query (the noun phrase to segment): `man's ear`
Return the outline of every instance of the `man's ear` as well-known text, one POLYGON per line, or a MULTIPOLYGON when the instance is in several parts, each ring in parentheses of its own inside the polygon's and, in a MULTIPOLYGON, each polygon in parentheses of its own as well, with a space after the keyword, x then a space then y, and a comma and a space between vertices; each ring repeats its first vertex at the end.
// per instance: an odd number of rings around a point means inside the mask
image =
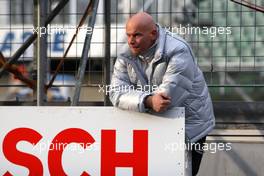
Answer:
POLYGON ((157 35, 157 30, 155 29, 151 31, 151 34, 152 40, 156 40, 158 33, 157 35))

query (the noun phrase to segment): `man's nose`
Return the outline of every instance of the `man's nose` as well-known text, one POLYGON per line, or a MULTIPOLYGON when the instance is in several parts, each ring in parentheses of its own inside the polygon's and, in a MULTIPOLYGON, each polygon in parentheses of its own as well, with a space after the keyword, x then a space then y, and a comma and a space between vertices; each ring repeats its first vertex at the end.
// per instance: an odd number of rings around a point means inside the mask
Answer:
POLYGON ((131 43, 132 45, 135 44, 135 40, 134 37, 129 37, 128 41, 130 45, 131 43))

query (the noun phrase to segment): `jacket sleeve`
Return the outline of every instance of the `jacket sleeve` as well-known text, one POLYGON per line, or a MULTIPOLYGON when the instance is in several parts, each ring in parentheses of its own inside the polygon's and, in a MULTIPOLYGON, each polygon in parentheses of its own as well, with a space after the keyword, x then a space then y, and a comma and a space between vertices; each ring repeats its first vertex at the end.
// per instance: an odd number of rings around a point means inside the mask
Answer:
POLYGON ((127 69, 127 65, 123 59, 117 58, 114 68, 114 71, 112 76, 110 89, 109 92, 109 97, 113 105, 121 109, 136 111, 140 112, 144 112, 146 111, 144 105, 144 100, 150 93, 142 91, 143 90, 137 89, 138 88, 130 82, 130 80, 127 69))
POLYGON ((169 59, 168 65, 162 80, 162 82, 159 86, 158 92, 159 91, 164 92, 171 97, 174 103, 174 105, 181 105, 181 104, 185 99, 191 91, 195 73, 196 69, 195 63, 192 52, 191 51, 187 46, 182 46, 180 50, 178 48, 176 52, 172 51, 172 53, 169 59))

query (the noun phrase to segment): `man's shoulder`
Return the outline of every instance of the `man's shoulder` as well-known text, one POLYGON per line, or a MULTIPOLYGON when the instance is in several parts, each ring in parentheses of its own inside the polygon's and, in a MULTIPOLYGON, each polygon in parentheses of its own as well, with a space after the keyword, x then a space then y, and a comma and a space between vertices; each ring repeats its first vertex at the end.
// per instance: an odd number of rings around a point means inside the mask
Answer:
POLYGON ((169 31, 167 31, 167 40, 168 44, 172 45, 176 45, 181 47, 184 48, 188 47, 189 45, 186 40, 182 38, 182 37, 175 33, 173 33, 169 31))
POLYGON ((177 53, 190 50, 190 47, 188 43, 182 38, 176 34, 169 32, 166 33, 165 51, 168 55, 176 54, 177 53))
POLYGON ((129 63, 131 63, 132 59, 130 58, 132 58, 131 51, 130 53, 129 48, 123 48, 122 51, 117 54, 116 63, 116 64, 120 65, 124 65, 123 66, 129 63))
POLYGON ((128 58, 127 59, 131 57, 132 57, 131 53, 128 46, 126 45, 125 47, 121 48, 117 55, 117 58, 122 58, 120 59, 124 58, 128 58))
POLYGON ((189 48, 189 44, 181 37, 176 33, 173 33, 166 28, 162 27, 161 25, 157 24, 159 28, 159 40, 162 41, 166 41, 164 42, 160 42, 163 43, 166 45, 165 48, 169 48, 170 51, 173 47, 174 48, 177 50, 187 49, 189 48))

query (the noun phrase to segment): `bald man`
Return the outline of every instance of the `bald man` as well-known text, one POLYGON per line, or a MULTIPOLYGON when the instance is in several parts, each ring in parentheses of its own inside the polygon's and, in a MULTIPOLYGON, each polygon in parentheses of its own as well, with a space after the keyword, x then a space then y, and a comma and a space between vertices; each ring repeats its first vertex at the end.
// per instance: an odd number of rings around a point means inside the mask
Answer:
MULTIPOLYGON (((114 106, 122 109, 143 112, 162 112, 174 107, 185 107, 185 124, 186 136, 191 143, 199 144, 201 149, 205 141, 206 136, 213 128, 215 124, 215 120, 212 103, 206 83, 202 73, 197 64, 196 60, 190 47, 183 39, 170 33, 154 22, 153 18, 148 14, 144 12, 140 12, 128 19, 126 26, 126 31, 128 47, 118 56, 115 64, 111 82, 110 99, 114 106)), ((198 173, 203 151, 192 149, 192 166, 193 176, 198 173)))
POLYGON ((157 29, 155 24, 151 16, 145 13, 138 13, 130 18, 128 21, 126 26, 126 30, 127 38, 130 49, 134 56, 136 56, 140 54, 143 54, 153 45, 157 38, 157 29))

